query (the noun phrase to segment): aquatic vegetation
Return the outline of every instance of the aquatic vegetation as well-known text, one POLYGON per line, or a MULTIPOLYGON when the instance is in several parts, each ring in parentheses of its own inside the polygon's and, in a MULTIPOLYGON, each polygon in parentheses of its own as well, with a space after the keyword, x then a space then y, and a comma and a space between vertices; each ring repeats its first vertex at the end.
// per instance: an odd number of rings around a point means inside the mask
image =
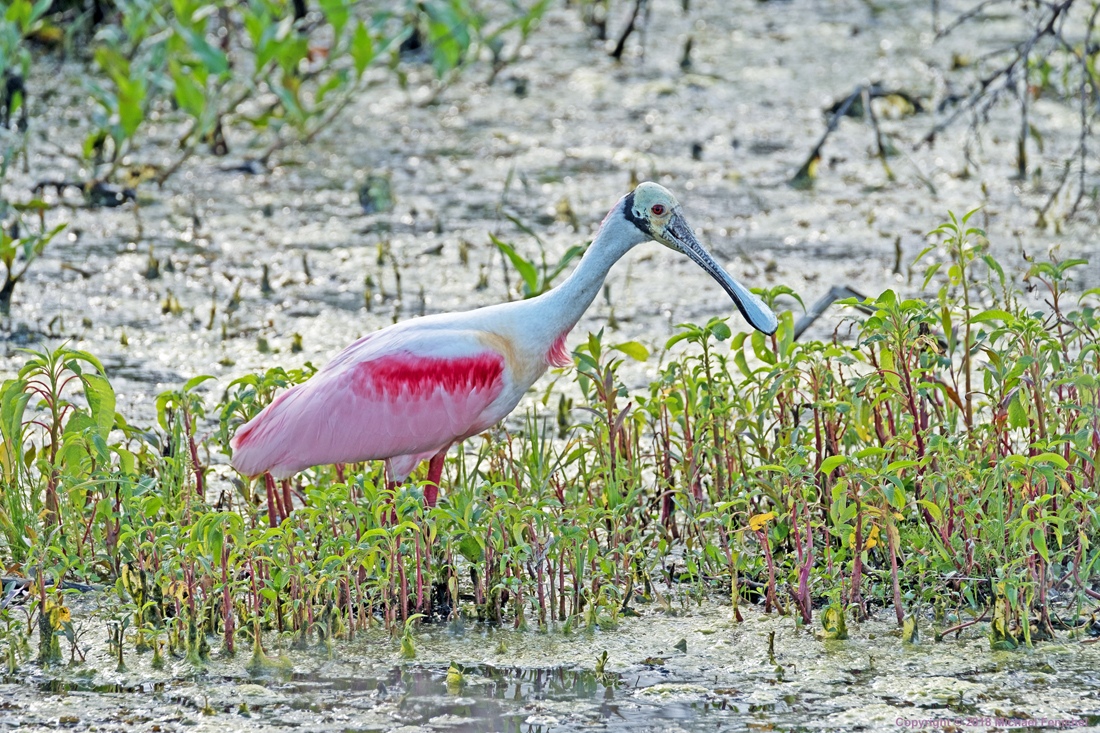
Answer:
MULTIPOLYGON (((926 251, 928 299, 903 299, 891 290, 859 304, 867 314, 849 320, 852 341, 798 342, 788 312, 774 335, 734 333, 723 319, 683 326, 656 357, 635 341, 614 345, 594 333, 574 351, 574 362, 538 400, 544 408, 569 377, 577 407, 563 407, 468 442, 448 458, 439 506, 425 508, 421 476, 402 486, 387 486, 380 464, 320 466, 280 484, 228 476, 224 466, 234 431, 287 388, 315 371, 274 369, 237 380, 212 405, 205 376, 159 396, 156 425, 139 429, 117 414, 110 382, 95 356, 65 347, 29 353, 26 367, 0 389, 3 560, 38 569, 27 628, 40 629, 40 662, 57 662, 61 636, 80 646, 63 598, 65 582, 106 584, 119 667, 128 653, 184 658, 199 671, 215 651, 230 656, 249 643, 254 674, 286 667, 280 649, 319 646, 332 655, 332 643, 380 624, 408 660, 416 657, 417 626, 466 619, 538 633, 608 632, 642 607, 674 616, 706 598, 728 598, 735 617, 745 602, 822 625, 821 638, 841 639, 874 609, 893 606, 907 642, 918 642, 917 617, 940 608, 928 638, 940 639, 990 615, 993 649, 1035 644, 1081 625, 1097 599, 1097 462, 1100 457, 1100 358, 1095 289, 1072 299, 1066 286, 1078 261, 1034 263, 1023 283, 1045 289, 1049 310, 1027 307, 1016 282, 986 253, 984 233, 968 225, 969 214, 932 232, 937 244, 926 251), (647 390, 629 391, 618 377, 627 358, 660 363, 647 390)), ((9 666, 21 647, 8 637, 9 666)))
MULTIPOLYGON (((515 60, 551 2, 540 0, 525 8, 517 2, 495 7, 491 13, 477 11, 463 0, 386 3, 365 13, 348 0, 324 0, 315 11, 300 0, 246 3, 230 7, 193 0, 185 2, 122 2, 81 14, 75 22, 60 20, 66 7, 16 0, 0 20, 0 71, 5 87, 0 126, 27 129, 26 85, 32 60, 30 40, 36 41, 39 54, 60 46, 91 48, 87 63, 85 87, 96 104, 92 128, 79 151, 68 151, 88 165, 82 181, 45 181, 42 185, 83 190, 90 206, 116 206, 137 201, 133 186, 153 179, 161 185, 197 153, 227 156, 233 131, 251 135, 249 160, 242 166, 249 172, 262 171, 276 153, 293 143, 308 144, 337 120, 343 111, 377 82, 367 71, 377 68, 394 74, 404 87, 423 64, 430 64, 435 80, 430 103, 486 52, 492 59, 493 75, 515 60), (128 156, 141 148, 144 134, 161 119, 172 125, 175 151, 168 163, 131 162, 128 156), (55 21, 71 25, 65 31, 55 21)), ((4 166, 27 147, 25 135, 2 148, 4 166)))
MULTIPOLYGON (((0 261, 4 266, 4 277, 0 287, 0 316, 6 317, 10 315, 12 298, 16 286, 26 274, 30 267, 38 258, 50 242, 66 225, 59 225, 48 231, 43 227, 41 231, 35 233, 24 228, 17 219, 11 226, 0 231, 0 261)), ((6 202, 0 201, 0 206, 6 209, 6 202)))

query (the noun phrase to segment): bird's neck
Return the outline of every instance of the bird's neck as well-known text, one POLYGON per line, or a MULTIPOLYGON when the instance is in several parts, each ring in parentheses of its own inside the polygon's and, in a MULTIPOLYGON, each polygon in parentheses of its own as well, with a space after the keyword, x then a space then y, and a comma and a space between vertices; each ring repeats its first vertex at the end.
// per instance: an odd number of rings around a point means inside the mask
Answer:
POLYGON ((559 286, 528 302, 538 322, 532 324, 538 341, 548 340, 550 344, 565 336, 579 320, 598 294, 611 267, 633 247, 649 239, 634 225, 615 210, 608 216, 578 265, 567 279, 559 286))

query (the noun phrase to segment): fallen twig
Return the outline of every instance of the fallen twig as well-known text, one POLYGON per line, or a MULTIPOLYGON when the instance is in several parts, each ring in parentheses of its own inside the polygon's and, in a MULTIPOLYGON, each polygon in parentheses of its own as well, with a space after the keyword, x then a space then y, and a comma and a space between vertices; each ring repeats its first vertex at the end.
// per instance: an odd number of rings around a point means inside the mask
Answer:
POLYGON ((945 636, 951 633, 956 633, 970 626, 977 624, 985 618, 989 611, 989 607, 987 607, 980 616, 970 621, 962 623, 936 634, 936 641, 938 642, 942 641, 945 636))

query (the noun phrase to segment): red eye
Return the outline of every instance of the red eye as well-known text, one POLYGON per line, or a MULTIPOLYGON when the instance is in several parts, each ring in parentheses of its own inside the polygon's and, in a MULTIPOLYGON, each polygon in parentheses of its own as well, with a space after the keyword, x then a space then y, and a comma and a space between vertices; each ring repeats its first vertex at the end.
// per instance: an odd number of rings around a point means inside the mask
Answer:
POLYGON ((660 204, 656 204, 651 207, 651 212, 656 216, 663 216, 666 210, 664 206, 660 204))

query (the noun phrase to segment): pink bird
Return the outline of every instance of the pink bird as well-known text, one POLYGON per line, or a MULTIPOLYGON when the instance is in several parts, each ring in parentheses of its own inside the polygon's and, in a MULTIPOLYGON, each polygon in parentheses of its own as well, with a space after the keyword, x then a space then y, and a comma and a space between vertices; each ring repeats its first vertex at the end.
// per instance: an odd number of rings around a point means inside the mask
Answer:
POLYGON ((567 336, 599 292, 611 266, 635 246, 651 239, 688 256, 719 282, 752 327, 769 334, 777 330, 777 317, 762 301, 725 272, 697 240, 673 194, 661 186, 647 181, 622 198, 609 212, 579 265, 563 284, 538 297, 459 313, 440 314, 401 322, 358 339, 306 382, 286 391, 238 431, 231 442, 233 468, 249 478, 266 473, 281 480, 311 466, 385 459, 390 480, 402 483, 421 461, 430 459, 424 502, 434 507, 446 452, 452 444, 480 433, 504 419, 547 368, 573 364, 565 345, 567 336))

